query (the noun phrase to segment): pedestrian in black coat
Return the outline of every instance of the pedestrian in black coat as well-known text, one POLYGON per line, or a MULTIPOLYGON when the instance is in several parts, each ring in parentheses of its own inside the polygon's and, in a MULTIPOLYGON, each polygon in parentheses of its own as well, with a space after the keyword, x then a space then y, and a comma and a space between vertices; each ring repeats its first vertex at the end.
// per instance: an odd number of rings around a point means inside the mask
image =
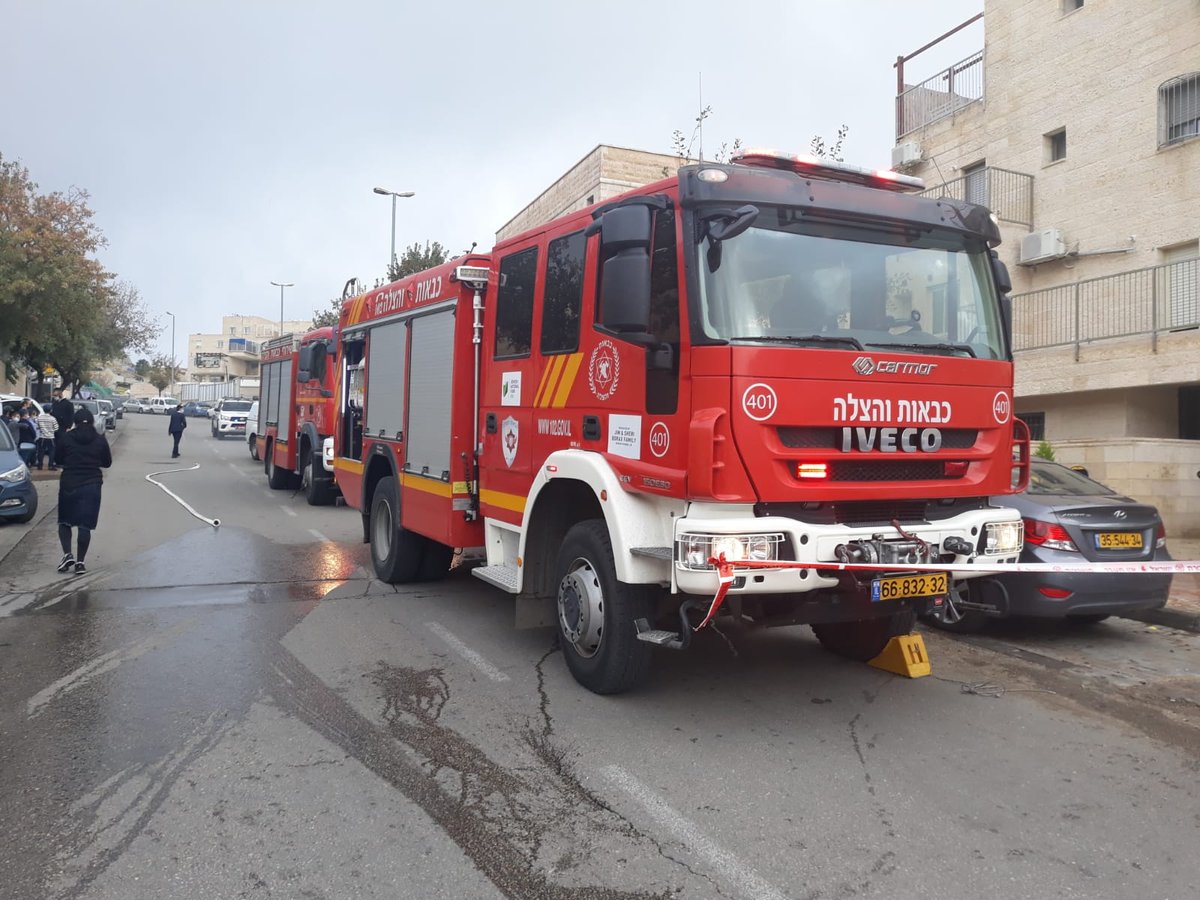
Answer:
POLYGON ((101 498, 102 474, 100 470, 112 466, 111 450, 105 436, 95 430, 93 413, 83 407, 74 414, 74 428, 56 439, 56 464, 64 469, 59 484, 58 515, 58 533, 64 556, 56 568, 60 573, 73 570, 77 575, 86 572, 85 559, 90 544, 91 532, 97 527, 101 498), (72 528, 77 529, 77 553, 72 557, 71 548, 72 528))
POLYGON ((182 435, 187 426, 186 418, 182 411, 182 405, 179 403, 171 413, 168 428, 168 432, 173 438, 172 458, 180 457, 179 446, 182 435))

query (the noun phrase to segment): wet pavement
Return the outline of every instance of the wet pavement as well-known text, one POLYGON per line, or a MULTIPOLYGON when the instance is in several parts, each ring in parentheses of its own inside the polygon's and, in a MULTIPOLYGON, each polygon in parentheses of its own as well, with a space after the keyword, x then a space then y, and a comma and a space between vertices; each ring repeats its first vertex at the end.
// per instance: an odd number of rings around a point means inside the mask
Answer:
POLYGON ((212 441, 199 429, 185 437, 183 464, 202 467, 161 479, 221 528, 203 525, 143 476, 171 466, 157 419, 131 416, 110 477, 86 576, 59 576, 52 517, 29 531, 0 567, 0 898, 434 897, 1181 897, 1194 895, 1200 800, 1200 647, 1196 635, 1120 619, 1082 630, 1051 622, 1024 628, 1007 623, 973 639, 926 634, 935 677, 911 682, 824 654, 805 628, 700 636, 688 654, 661 654, 647 689, 622 697, 597 697, 573 683, 547 630, 515 631, 511 600, 460 571, 440 583, 394 588, 370 579, 358 515, 343 508, 311 508, 291 492, 272 492, 240 441, 212 441))

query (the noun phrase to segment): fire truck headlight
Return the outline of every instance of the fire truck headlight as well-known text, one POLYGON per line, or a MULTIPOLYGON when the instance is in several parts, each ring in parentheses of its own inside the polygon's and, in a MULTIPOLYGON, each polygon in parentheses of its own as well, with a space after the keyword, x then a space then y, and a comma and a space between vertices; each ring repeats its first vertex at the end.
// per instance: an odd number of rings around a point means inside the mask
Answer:
POLYGON ((685 534, 680 537, 678 556, 680 564, 686 569, 712 569, 709 559, 723 556, 726 561, 735 563, 743 560, 766 561, 778 558, 778 547, 783 539, 783 534, 720 535, 698 534, 685 534))
POLYGON ((1011 522, 989 523, 986 526, 984 552, 990 555, 1001 555, 1019 553, 1023 545, 1023 522, 1011 522))

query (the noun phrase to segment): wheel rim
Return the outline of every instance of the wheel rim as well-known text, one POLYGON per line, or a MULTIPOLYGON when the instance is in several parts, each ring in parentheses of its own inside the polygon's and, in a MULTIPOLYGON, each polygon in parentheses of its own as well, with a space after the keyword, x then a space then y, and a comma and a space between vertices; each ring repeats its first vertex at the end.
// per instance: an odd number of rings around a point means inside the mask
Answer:
POLYGON ((561 632, 581 657, 590 658, 598 652, 603 639, 604 597, 597 572, 588 560, 579 557, 572 562, 560 583, 558 593, 558 610, 561 632))
POLYGON ((312 460, 310 455, 302 471, 302 486, 306 491, 309 490, 312 484, 312 460))
POLYGON ((949 625, 959 624, 967 616, 967 611, 958 608, 954 600, 963 599, 963 595, 967 590, 963 587, 953 587, 947 595, 942 605, 936 608, 932 614, 939 622, 949 625))
POLYGON ((371 544, 373 553, 377 559, 386 560, 391 555, 392 527, 392 513, 389 500, 385 498, 376 505, 372 526, 371 544))

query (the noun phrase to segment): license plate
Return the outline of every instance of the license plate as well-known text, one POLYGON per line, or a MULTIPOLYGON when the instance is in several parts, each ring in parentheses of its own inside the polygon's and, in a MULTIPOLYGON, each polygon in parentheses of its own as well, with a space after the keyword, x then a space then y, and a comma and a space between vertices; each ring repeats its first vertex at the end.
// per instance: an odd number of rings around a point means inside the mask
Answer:
POLYGON ((1095 534, 1095 544, 1098 549, 1142 549, 1144 545, 1142 532, 1105 532, 1095 534))
POLYGON ((946 573, 930 573, 921 575, 895 576, 874 579, 871 583, 871 601, 875 602, 930 597, 944 595, 948 592, 948 577, 946 573))

